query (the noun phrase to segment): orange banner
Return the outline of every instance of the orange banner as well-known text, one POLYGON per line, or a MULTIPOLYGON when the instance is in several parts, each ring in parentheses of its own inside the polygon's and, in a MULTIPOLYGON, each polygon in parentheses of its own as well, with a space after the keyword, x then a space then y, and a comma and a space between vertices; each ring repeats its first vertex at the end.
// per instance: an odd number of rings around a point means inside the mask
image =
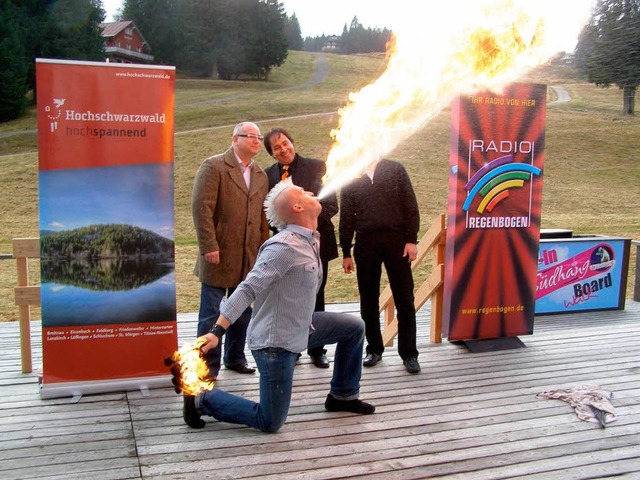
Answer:
POLYGON ((126 379, 129 387, 139 378, 140 387, 154 385, 153 378, 167 384, 170 378, 162 360, 177 349, 173 185, 175 68, 167 67, 38 59, 36 65, 38 126, 43 366, 42 392, 54 391, 60 395, 98 392, 100 382, 105 381, 109 389, 120 390, 117 379, 126 379), (66 382, 74 386, 68 392, 62 387, 66 382))
POLYGON ((173 124, 175 72, 171 67, 156 68, 118 64, 82 62, 59 62, 39 59, 37 63, 38 141, 40 170, 67 168, 85 168, 89 166, 108 166, 144 163, 172 162, 174 149, 173 136, 173 124))
POLYGON ((500 93, 482 92, 460 98, 453 104, 450 163, 448 220, 446 242, 443 331, 450 341, 509 337, 533 333, 533 326, 540 223, 545 130, 546 86, 513 84, 500 93))

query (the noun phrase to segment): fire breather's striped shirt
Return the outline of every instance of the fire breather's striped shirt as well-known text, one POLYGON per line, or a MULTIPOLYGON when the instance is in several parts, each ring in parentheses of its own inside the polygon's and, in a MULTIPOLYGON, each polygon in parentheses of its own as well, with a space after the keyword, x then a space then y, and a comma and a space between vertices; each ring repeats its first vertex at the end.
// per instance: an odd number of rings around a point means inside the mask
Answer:
POLYGON ((318 253, 319 249, 318 233, 296 225, 288 225, 286 228, 266 241, 260 248, 256 262, 252 270, 229 298, 222 301, 220 309, 222 315, 233 323, 249 305, 253 302, 253 315, 247 331, 247 344, 251 351, 275 346, 296 353, 306 350, 317 292, 322 280, 322 268, 318 253))

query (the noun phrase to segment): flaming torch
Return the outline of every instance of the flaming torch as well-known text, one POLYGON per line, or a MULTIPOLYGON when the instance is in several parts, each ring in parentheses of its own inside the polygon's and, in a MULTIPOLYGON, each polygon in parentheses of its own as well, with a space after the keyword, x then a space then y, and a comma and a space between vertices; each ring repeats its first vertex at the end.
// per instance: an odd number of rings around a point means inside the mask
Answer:
POLYGON ((420 129, 458 96, 484 90, 498 91, 527 70, 545 61, 562 48, 561 42, 574 27, 576 36, 587 15, 592 0, 575 0, 564 2, 545 0, 470 0, 430 5, 424 15, 408 15, 407 24, 396 30, 387 50, 388 63, 386 69, 378 79, 350 96, 348 104, 339 111, 339 126, 330 132, 334 142, 327 159, 327 172, 323 180, 325 186, 319 198, 337 190, 394 149, 399 143, 420 129))
POLYGON ((174 385, 176 393, 182 392, 186 395, 194 396, 207 391, 212 390, 215 384, 215 378, 209 377, 209 370, 204 359, 202 357, 200 349, 201 343, 196 342, 192 344, 185 344, 178 350, 165 360, 165 365, 170 367, 173 377, 172 381, 174 385))

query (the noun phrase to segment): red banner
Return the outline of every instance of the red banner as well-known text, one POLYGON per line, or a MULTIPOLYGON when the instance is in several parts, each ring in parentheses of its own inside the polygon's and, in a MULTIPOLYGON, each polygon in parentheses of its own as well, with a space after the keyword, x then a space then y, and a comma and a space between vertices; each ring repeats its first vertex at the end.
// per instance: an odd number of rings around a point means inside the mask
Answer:
POLYGON ((443 331, 450 341, 508 337, 533 333, 539 230, 540 225, 546 103, 546 86, 514 84, 508 87, 500 94, 485 92, 459 98, 453 103, 449 185, 448 220, 446 242, 443 331))
POLYGON ((38 142, 40 170, 95 167, 142 163, 173 162, 174 149, 173 138, 173 124, 175 72, 171 67, 154 68, 136 65, 82 62, 59 62, 39 59, 37 65, 38 109, 38 142))
POLYGON ((177 349, 175 274, 173 180, 173 158, 175 69, 170 67, 38 59, 36 65, 38 123, 43 371, 41 396, 48 397, 168 385, 171 379, 162 361, 177 349))

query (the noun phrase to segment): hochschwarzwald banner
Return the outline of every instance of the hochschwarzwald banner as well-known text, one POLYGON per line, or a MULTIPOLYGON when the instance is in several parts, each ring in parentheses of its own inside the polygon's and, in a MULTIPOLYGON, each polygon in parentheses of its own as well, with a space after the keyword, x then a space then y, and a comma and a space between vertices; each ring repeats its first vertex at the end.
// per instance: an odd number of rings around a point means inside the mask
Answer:
POLYGON ((40 232, 43 369, 41 396, 46 398, 170 385, 170 376, 162 361, 177 348, 175 277, 173 183, 175 68, 168 67, 36 59, 39 167, 39 228, 40 232))

